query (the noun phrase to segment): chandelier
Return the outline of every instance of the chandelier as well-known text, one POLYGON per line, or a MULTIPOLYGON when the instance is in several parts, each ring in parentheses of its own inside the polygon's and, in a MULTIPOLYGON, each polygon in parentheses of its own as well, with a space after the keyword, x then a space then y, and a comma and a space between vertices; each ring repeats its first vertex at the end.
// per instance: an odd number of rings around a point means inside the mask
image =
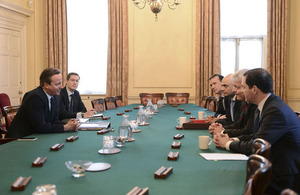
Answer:
POLYGON ((170 9, 172 10, 176 9, 177 5, 181 4, 177 1, 179 0, 132 0, 133 3, 137 8, 142 9, 146 6, 147 2, 150 6, 151 11, 155 14, 155 18, 156 22, 158 20, 157 15, 162 9, 163 4, 167 4, 170 9))

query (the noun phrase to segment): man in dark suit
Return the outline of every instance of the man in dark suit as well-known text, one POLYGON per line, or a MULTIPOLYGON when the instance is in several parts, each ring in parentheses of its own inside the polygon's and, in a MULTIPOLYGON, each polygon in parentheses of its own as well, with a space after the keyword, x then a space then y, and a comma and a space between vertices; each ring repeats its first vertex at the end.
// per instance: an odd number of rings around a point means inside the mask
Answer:
POLYGON ((265 193, 270 194, 279 194, 284 188, 291 188, 300 194, 300 121, 297 117, 294 112, 280 97, 273 94, 273 80, 269 72, 261 68, 250 70, 244 74, 242 85, 244 88, 244 92, 246 100, 254 104, 258 105, 257 113, 254 120, 253 135, 251 139, 238 140, 234 141, 229 138, 228 135, 217 134, 214 138, 215 145, 218 147, 225 148, 232 151, 251 155, 251 148, 254 138, 261 138, 271 143, 271 149, 270 160, 272 163, 272 175, 270 183, 265 193))
POLYGON ((62 77, 60 71, 57 69, 51 68, 47 68, 41 73, 40 78, 40 86, 33 90, 26 93, 23 99, 22 104, 19 110, 13 120, 8 130, 7 137, 16 138, 20 138, 31 134, 38 133, 58 133, 68 131, 76 131, 79 125, 78 121, 74 119, 70 120, 64 125, 59 121, 60 103, 59 95, 62 88, 62 77))
POLYGON ((231 124, 240 119, 241 109, 241 104, 242 102, 236 99, 235 93, 233 91, 232 74, 229 74, 222 79, 221 88, 225 97, 224 101, 226 114, 221 116, 220 118, 208 117, 206 117, 206 119, 209 123, 214 124, 214 122, 221 123, 219 124, 227 125, 231 124))
POLYGON ((257 107, 257 105, 251 103, 245 102, 245 98, 244 94, 242 90, 242 82, 243 74, 248 70, 246 69, 242 69, 244 70, 240 70, 233 74, 232 78, 233 86, 233 92, 235 93, 237 100, 241 101, 242 103, 242 112, 239 119, 232 124, 223 126, 222 124, 218 123, 212 124, 209 128, 211 134, 222 133, 226 134, 225 133, 229 135, 229 137, 234 137, 242 135, 250 135, 252 132, 254 120, 254 114, 257 107))
POLYGON ((211 88, 215 94, 219 96, 219 98, 217 104, 218 105, 217 108, 215 115, 215 117, 220 117, 218 116, 224 115, 226 114, 225 107, 225 103, 224 98, 223 91, 221 87, 221 83, 224 76, 223 76, 219 74, 213 74, 209 79, 209 83, 211 88))
POLYGON ((97 112, 93 109, 92 109, 88 111, 87 110, 84 104, 81 99, 79 92, 77 90, 80 78, 78 74, 73 72, 72 72, 67 75, 67 79, 66 86, 62 89, 60 93, 61 103, 61 107, 60 118, 61 120, 67 118, 79 118, 83 117, 86 118, 96 113, 97 112))

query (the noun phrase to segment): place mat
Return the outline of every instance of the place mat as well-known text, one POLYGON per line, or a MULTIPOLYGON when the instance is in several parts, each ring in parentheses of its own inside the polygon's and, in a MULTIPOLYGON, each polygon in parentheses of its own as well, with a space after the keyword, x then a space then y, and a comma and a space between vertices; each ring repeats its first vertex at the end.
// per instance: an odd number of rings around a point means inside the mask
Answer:
POLYGON ((91 164, 89 168, 85 170, 88 172, 98 172, 107 170, 111 168, 111 164, 107 163, 95 163, 91 164))
POLYGON ((100 154, 102 154, 106 155, 120 153, 121 151, 122 150, 118 148, 115 148, 111 149, 101 149, 97 152, 100 154))

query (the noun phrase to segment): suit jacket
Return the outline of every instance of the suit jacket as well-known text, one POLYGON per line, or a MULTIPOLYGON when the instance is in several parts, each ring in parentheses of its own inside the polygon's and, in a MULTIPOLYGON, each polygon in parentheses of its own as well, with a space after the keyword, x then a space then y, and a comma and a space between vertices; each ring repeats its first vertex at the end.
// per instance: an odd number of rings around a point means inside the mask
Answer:
POLYGON ((53 96, 53 103, 51 107, 51 113, 49 110, 49 101, 46 95, 41 86, 31 91, 26 93, 23 99, 22 104, 19 110, 13 120, 9 128, 8 132, 7 137, 16 138, 20 138, 31 134, 38 133, 55 133, 64 132, 64 128, 62 123, 58 119, 60 108, 60 103, 59 96, 53 96))
POLYGON ((233 123, 235 122, 233 121, 238 121, 240 118, 242 111, 243 108, 241 107, 242 103, 242 102, 236 99, 235 98, 234 111, 234 119, 232 119, 231 115, 231 111, 230 106, 232 97, 226 96, 225 99, 226 118, 224 119, 219 119, 216 121, 224 126, 225 125, 229 125, 233 123))
POLYGON ((243 102, 241 108, 244 108, 246 104, 247 106, 247 108, 243 111, 239 120, 230 125, 224 126, 225 130, 226 131, 222 132, 228 134, 229 137, 235 137, 243 135, 251 135, 253 131, 254 117, 255 111, 257 107, 257 105, 250 103, 243 102))
POLYGON ((225 97, 220 96, 218 101, 217 104, 217 109, 215 115, 215 117, 218 117, 220 115, 224 115, 226 114, 225 101, 225 97))
POLYGON ((252 139, 248 141, 232 142, 230 145, 230 149, 236 152, 244 153, 248 155, 251 154, 251 148, 254 138, 260 138, 264 139, 272 144, 271 149, 270 160, 272 163, 272 175, 281 176, 279 175, 299 174, 300 170, 300 121, 291 108, 278 96, 272 94, 267 100, 264 105, 261 114, 259 124, 259 128, 257 132, 253 131, 254 135, 252 139))
POLYGON ((66 87, 64 87, 61 91, 60 95, 61 107, 60 116, 60 120, 67 118, 76 118, 76 114, 79 112, 86 112, 87 110, 82 100, 78 91, 76 90, 74 91, 73 108, 73 112, 70 112, 69 108, 69 104, 70 104, 68 95, 66 87))

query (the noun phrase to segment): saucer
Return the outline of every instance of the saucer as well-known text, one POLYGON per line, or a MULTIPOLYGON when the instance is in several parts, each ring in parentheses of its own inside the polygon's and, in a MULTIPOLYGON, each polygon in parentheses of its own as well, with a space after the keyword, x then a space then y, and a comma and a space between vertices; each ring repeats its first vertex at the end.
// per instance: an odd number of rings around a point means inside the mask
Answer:
POLYGON ((132 130, 132 133, 138 133, 142 131, 139 129, 135 130, 132 130))
POLYGON ((145 126, 149 125, 149 123, 145 123, 143 124, 139 124, 139 126, 145 126))
POLYGON ((130 138, 126 141, 129 142, 134 142, 135 140, 135 138, 130 138))
POLYGON ((101 149, 97 152, 100 154, 108 155, 109 154, 114 154, 122 152, 120 151, 122 150, 118 148, 114 148, 112 149, 101 149))
POLYGON ((111 168, 111 164, 107 163, 95 163, 91 164, 89 168, 85 170, 88 172, 98 172, 107 170, 111 168))

